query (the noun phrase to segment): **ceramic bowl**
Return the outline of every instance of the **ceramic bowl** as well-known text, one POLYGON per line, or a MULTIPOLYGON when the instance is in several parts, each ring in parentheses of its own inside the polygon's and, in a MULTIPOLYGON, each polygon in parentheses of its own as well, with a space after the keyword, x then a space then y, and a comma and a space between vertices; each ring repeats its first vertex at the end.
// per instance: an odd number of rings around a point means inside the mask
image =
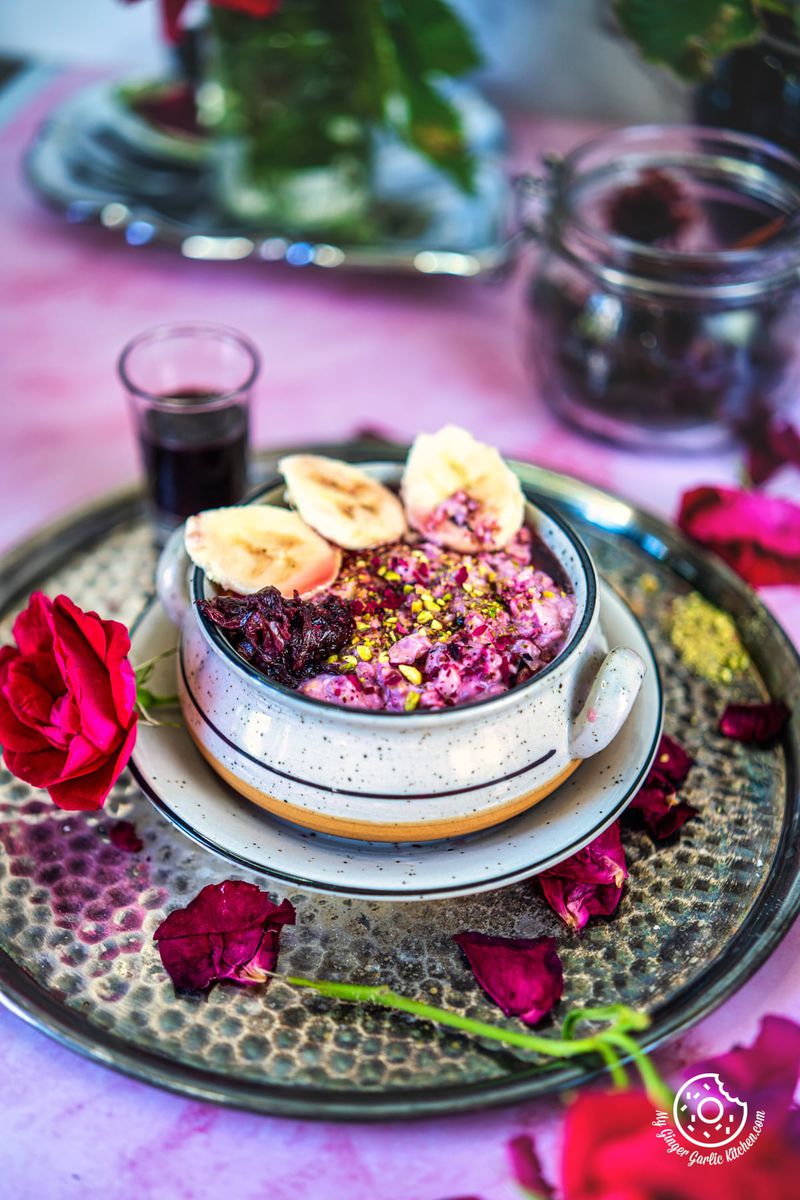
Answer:
MULTIPOLYGON (((526 523, 558 559, 573 589, 577 607, 568 639, 559 656, 531 680, 505 693, 451 709, 392 714, 345 708, 307 697, 267 679, 236 653, 221 631, 199 613, 197 601, 214 593, 200 568, 189 568, 178 529, 163 551, 157 570, 158 593, 167 613, 180 630, 178 686, 186 726, 197 747, 216 772, 242 795, 277 815, 318 832, 374 841, 423 840, 456 836, 495 825, 531 807, 558 787, 583 761, 607 747, 629 715, 646 669, 642 657, 625 645, 608 648, 600 623, 600 602, 595 569, 581 540, 563 519, 541 505, 527 504, 526 523), (418 803, 425 802, 426 821, 419 821, 418 803)), ((360 465, 389 486, 398 485, 402 469, 395 463, 374 462, 360 465)), ((248 503, 284 503, 282 483, 263 487, 248 503)))

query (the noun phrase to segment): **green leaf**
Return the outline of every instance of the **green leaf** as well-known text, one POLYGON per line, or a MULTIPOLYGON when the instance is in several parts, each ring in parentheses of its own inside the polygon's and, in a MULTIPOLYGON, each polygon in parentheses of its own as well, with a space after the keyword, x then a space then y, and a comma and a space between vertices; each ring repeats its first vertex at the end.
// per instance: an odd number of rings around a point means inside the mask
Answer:
MULTIPOLYGON (((439 44, 436 18, 431 23, 433 34, 429 40, 424 31, 427 26, 418 4, 428 10, 423 0, 382 0, 386 20, 386 40, 383 53, 391 58, 391 77, 394 86, 386 90, 384 101, 384 116, 405 140, 467 192, 474 189, 474 162, 468 148, 459 112, 437 85, 437 78, 449 73, 442 66, 447 56, 435 57, 434 51, 439 44), (403 120, 392 119, 395 108, 403 114, 403 120)), ((445 3, 440 11, 464 33, 465 45, 470 45, 469 36, 445 3)), ((440 0, 433 0, 432 9, 435 15, 440 0)), ((445 29, 444 19, 439 29, 445 29)))
POLYGON ((445 0, 395 0, 386 6, 389 12, 389 23, 393 25, 392 9, 396 15, 393 20, 398 21, 401 13, 406 34, 415 44, 417 63, 420 73, 435 72, 457 77, 477 69, 482 63, 482 59, 468 28, 445 0))
POLYGON ((474 189, 474 162, 466 144, 460 115, 451 103, 431 84, 421 79, 408 81, 406 95, 409 105, 408 139, 422 155, 452 178, 466 193, 474 189))
POLYGON ((643 57, 649 61, 666 65, 685 79, 693 80, 701 78, 708 73, 717 58, 738 46, 756 40, 762 34, 762 27, 754 0, 614 0, 614 7, 621 29, 638 47, 643 57))

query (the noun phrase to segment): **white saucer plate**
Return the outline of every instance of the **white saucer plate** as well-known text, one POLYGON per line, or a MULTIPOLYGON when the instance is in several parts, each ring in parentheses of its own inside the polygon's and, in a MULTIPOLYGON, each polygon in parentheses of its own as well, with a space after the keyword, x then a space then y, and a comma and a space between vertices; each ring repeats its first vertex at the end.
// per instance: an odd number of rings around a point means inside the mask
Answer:
MULTIPOLYGON (((141 788, 163 815, 192 839, 232 863, 303 890, 380 900, 422 900, 467 895, 509 885, 559 863, 599 835, 631 803, 655 756, 663 723, 663 698, 658 669, 648 640, 636 617, 612 588, 601 580, 603 627, 610 645, 626 645, 637 651, 647 664, 646 676, 630 717, 610 747, 587 761, 555 792, 522 815, 484 831, 467 836, 424 843, 383 843, 346 840, 305 830, 273 816, 237 793, 212 772, 184 728, 141 726, 130 768, 141 788)), ((140 664, 174 645, 176 633, 160 606, 152 602, 137 622, 132 637, 132 662, 140 664)), ((174 660, 160 663, 149 686, 158 693, 174 691, 174 660)))

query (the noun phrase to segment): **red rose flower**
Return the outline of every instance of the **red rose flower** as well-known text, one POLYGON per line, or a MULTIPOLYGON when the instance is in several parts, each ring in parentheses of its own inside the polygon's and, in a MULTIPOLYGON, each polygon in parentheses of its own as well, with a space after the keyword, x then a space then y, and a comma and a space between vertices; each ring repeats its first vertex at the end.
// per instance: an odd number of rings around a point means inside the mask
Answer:
POLYGON ((8 769, 22 781, 46 789, 57 806, 70 810, 88 810, 100 808, 132 753, 136 732, 136 681, 127 657, 131 644, 125 626, 81 610, 63 594, 52 600, 37 591, 14 623, 15 646, 0 647, 0 738, 8 769))

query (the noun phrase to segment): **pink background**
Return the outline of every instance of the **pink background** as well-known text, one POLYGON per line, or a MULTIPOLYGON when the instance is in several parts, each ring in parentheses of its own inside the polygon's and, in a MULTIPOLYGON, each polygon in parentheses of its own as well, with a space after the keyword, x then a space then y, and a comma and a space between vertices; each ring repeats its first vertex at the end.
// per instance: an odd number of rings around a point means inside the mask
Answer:
MULTIPOLYGON (((72 506, 136 477, 137 464, 114 368, 117 352, 132 334, 151 324, 176 319, 219 319, 248 333, 262 350, 264 367, 256 408, 256 441, 263 445, 345 436, 368 424, 404 439, 454 419, 515 454, 596 482, 665 515, 673 515, 680 490, 694 483, 735 481, 739 457, 660 459, 599 448, 560 428, 546 412, 526 375, 523 359, 523 288, 529 262, 503 287, 466 281, 360 279, 258 264, 208 264, 186 261, 154 248, 131 249, 105 231, 69 227, 40 206, 21 181, 20 154, 47 109, 86 78, 71 74, 52 81, 0 132, 0 173, 6 182, 0 208, 5 278, 2 299, 2 443, 0 447, 0 542, 3 548, 72 506)), ((559 1100, 446 1120, 366 1127, 280 1120, 221 1110, 157 1091, 80 1059, 0 1009, 0 1193, 21 1200, 139 1200, 146 1197, 192 1198, 232 1193, 239 1200, 437 1200, 474 1194, 492 1200, 521 1196, 510 1175, 505 1142, 519 1131, 535 1131, 552 1178, 556 1170, 559 1100)), ((800 1016, 800 925, 748 985, 661 1057, 665 1069, 752 1037, 763 1012, 800 1016)), ((565 148, 583 137, 589 128, 570 121, 524 121, 515 126, 517 165, 534 168, 541 148, 565 148)), ((762 596, 800 641, 800 591, 774 588, 762 596)), ((800 477, 787 471, 773 486, 800 498, 800 477)))

